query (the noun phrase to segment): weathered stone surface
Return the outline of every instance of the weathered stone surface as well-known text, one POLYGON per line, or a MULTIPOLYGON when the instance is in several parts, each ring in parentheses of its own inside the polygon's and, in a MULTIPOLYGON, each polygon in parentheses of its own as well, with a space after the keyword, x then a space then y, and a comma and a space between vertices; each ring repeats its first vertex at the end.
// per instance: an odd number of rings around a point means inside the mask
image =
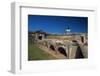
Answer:
POLYGON ((88 47, 86 46, 82 46, 84 47, 81 47, 83 55, 84 55, 84 58, 88 58, 88 47))
POLYGON ((70 46, 69 53, 69 59, 74 59, 76 54, 77 46, 70 46))

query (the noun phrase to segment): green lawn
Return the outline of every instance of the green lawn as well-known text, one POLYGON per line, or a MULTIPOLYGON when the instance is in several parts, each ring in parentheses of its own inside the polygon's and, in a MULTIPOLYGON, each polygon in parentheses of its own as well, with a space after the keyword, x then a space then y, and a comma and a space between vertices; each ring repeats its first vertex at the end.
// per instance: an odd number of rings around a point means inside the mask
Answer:
POLYGON ((28 59, 29 61, 34 60, 43 60, 56 59, 56 58, 49 54, 45 52, 41 49, 39 48, 35 45, 29 44, 28 49, 28 59))

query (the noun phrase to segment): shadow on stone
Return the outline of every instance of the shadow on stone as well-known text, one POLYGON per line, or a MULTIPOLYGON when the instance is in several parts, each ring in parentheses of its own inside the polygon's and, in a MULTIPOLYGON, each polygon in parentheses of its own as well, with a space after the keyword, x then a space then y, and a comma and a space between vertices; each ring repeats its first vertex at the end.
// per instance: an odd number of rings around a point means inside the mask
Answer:
POLYGON ((80 47, 81 46, 78 46, 76 52, 75 58, 77 59, 80 58, 84 58, 82 51, 80 47))
POLYGON ((61 47, 59 47, 58 50, 60 53, 67 57, 67 55, 65 49, 61 47))
POLYGON ((54 51, 55 51, 55 49, 53 45, 50 45, 50 49, 54 51))

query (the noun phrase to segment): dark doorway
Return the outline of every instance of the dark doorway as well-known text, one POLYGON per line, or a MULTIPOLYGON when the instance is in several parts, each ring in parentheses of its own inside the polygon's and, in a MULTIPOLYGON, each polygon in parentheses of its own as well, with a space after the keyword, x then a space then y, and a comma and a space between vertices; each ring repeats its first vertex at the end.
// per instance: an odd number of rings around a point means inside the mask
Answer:
POLYGON ((55 49, 53 45, 50 45, 50 49, 54 51, 55 51, 55 49))
POLYGON ((42 40, 42 36, 38 36, 38 39, 41 40, 42 40))
POLYGON ((61 47, 59 47, 58 50, 60 53, 67 57, 67 55, 65 49, 61 47))
POLYGON ((80 47, 81 46, 78 46, 76 52, 75 58, 77 59, 78 58, 84 58, 82 51, 80 47))
POLYGON ((84 43, 84 37, 82 35, 81 38, 82 43, 84 43))

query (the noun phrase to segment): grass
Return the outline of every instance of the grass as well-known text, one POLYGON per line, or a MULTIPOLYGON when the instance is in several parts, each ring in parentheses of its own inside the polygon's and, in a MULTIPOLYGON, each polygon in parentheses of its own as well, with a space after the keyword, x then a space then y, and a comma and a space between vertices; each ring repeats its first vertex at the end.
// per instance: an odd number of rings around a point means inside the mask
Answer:
POLYGON ((62 38, 62 35, 48 35, 47 38, 51 39, 54 38, 52 39, 57 39, 62 38))
POLYGON ((56 59, 56 58, 49 54, 44 51, 36 46, 37 45, 29 44, 28 49, 28 59, 29 61, 34 60, 43 60, 56 59))

